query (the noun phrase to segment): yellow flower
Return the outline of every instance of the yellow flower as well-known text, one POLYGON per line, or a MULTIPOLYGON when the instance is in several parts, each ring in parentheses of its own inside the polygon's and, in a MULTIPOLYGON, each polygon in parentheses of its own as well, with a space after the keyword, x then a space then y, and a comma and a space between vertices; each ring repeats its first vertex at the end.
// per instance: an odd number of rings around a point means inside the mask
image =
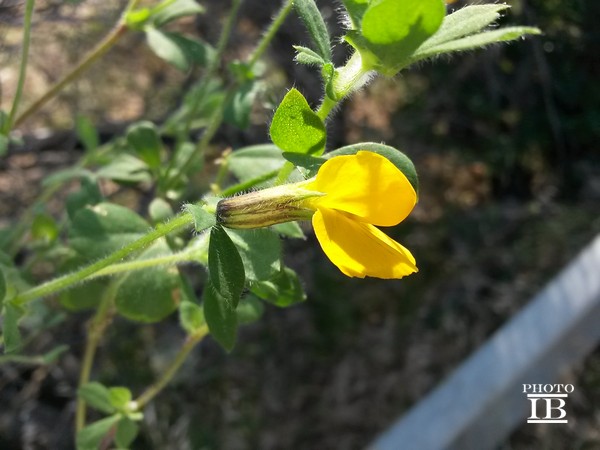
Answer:
POLYGON ((406 218, 415 206, 417 199, 416 192, 404 174, 388 159, 374 152, 360 151, 353 155, 336 156, 325 162, 320 168, 315 178, 303 182, 280 186, 222 200, 217 204, 217 219, 222 225, 233 228, 257 228, 288 221, 312 219, 315 234, 325 254, 346 276, 363 278, 367 276, 387 279, 400 278, 418 271, 411 252, 379 230, 376 226, 394 226, 406 218))
POLYGON ((316 177, 304 186, 307 190, 321 192, 324 196, 310 198, 306 200, 316 211, 311 219, 316 236, 323 250, 330 260, 347 276, 354 277, 400 278, 418 271, 415 260, 410 251, 386 235, 375 226, 391 226, 396 225, 406 218, 415 206, 417 199, 416 192, 404 174, 386 158, 374 152, 360 151, 356 155, 338 156, 325 162, 319 170, 316 177))

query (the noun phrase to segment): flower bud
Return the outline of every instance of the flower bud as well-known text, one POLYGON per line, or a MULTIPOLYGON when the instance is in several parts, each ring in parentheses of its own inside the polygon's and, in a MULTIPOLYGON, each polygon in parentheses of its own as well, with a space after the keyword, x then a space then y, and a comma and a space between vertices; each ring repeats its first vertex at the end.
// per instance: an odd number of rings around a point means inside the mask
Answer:
POLYGON ((274 187, 220 200, 217 205, 216 219, 218 223, 230 228, 261 228, 280 223, 301 220, 310 220, 314 212, 308 199, 324 195, 323 193, 308 190, 303 188, 308 182, 301 182, 274 187))

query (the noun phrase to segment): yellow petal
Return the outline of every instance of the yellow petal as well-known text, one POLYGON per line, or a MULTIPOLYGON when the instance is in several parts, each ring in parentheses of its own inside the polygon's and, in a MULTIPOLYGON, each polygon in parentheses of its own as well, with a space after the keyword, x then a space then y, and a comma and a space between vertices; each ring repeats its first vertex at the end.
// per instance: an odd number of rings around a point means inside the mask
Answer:
POLYGON ((333 210, 319 209, 313 216, 312 221, 316 236, 323 250, 330 260, 347 276, 363 278, 367 276, 386 279, 400 278, 418 271, 415 260, 410 251, 375 227, 371 225, 360 221, 354 220, 350 216, 333 210))
POLYGON ((347 212, 359 217, 366 222, 381 226, 394 226, 406 218, 413 208, 417 201, 416 192, 404 174, 392 163, 386 158, 376 153, 367 151, 360 151, 353 155, 337 156, 325 162, 319 170, 315 180, 305 188, 327 194, 312 201, 316 209, 321 207, 347 212))

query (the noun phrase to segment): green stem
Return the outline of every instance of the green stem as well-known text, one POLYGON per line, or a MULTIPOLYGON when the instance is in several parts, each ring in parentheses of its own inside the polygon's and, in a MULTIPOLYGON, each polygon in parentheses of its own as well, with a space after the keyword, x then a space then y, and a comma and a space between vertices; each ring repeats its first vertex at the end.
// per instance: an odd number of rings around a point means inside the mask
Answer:
POLYGON ((322 103, 316 112, 319 117, 324 121, 339 102, 344 98, 363 87, 369 81, 371 70, 359 52, 355 51, 344 66, 336 69, 333 81, 333 92, 334 98, 325 95, 322 103))
MULTIPOLYGON (((90 376, 95 355, 100 341, 111 319, 111 312, 113 303, 118 285, 118 282, 112 282, 104 294, 96 312, 89 325, 88 334, 81 367, 78 387, 80 388, 84 385, 89 382, 90 376)), ((86 402, 82 397, 78 396, 76 405, 75 424, 75 429, 76 433, 84 428, 86 420, 86 402)))
POLYGON ((192 334, 187 337, 184 343, 166 370, 158 380, 141 394, 135 401, 138 410, 140 410, 164 389, 164 388, 172 379, 184 362, 191 351, 208 333, 208 329, 206 325, 204 325, 192 334))
POLYGON ((251 68, 258 61, 265 51, 279 29, 293 8, 293 0, 287 0, 283 5, 279 12, 266 31, 258 45, 248 59, 248 64, 251 68))
POLYGON ((237 14, 243 0, 233 0, 232 5, 227 20, 224 25, 217 43, 215 56, 208 67, 205 75, 205 79, 209 79, 216 73, 223 58, 223 55, 231 36, 234 23, 237 18, 237 14))
POLYGON ((26 74, 29 53, 31 30, 31 25, 34 8, 35 0, 27 0, 25 7, 24 21, 23 40, 22 51, 19 72, 19 76, 14 99, 5 127, 5 134, 9 133, 12 127, 21 98, 24 86, 26 74))
POLYGON ((144 269, 145 268, 164 265, 175 265, 179 263, 192 261, 194 258, 193 253, 187 250, 181 252, 164 256, 144 259, 110 265, 88 277, 87 279, 91 279, 126 272, 144 269))
POLYGON ((60 92, 66 86, 83 74, 90 66, 111 49, 120 38, 127 30, 126 19, 127 14, 136 7, 139 0, 129 0, 129 3, 125 9, 116 25, 102 41, 94 48, 69 72, 61 79, 50 87, 45 93, 16 118, 14 125, 18 126, 42 107, 46 103, 60 92))
POLYGON ((191 214, 186 212, 179 215, 174 218, 169 222, 159 225, 151 231, 137 240, 127 245, 121 249, 98 261, 75 272, 54 279, 28 290, 20 294, 11 301, 16 305, 23 305, 33 300, 53 294, 80 282, 99 271, 119 261, 133 253, 142 250, 161 237, 178 229, 189 226, 193 222, 193 218, 191 214))
POLYGON ((0 355, 0 365, 6 363, 12 363, 28 365, 46 365, 47 363, 43 356, 30 356, 14 354, 10 354, 8 355, 0 355))

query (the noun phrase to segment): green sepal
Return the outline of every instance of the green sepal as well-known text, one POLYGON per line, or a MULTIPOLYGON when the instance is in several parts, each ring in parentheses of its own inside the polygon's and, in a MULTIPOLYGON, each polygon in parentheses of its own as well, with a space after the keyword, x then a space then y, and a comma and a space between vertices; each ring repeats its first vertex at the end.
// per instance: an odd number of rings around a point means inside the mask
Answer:
POLYGON ((202 206, 193 204, 188 204, 183 208, 187 211, 193 215, 194 225, 196 232, 201 232, 215 225, 216 221, 215 214, 212 214, 205 210, 202 206))

